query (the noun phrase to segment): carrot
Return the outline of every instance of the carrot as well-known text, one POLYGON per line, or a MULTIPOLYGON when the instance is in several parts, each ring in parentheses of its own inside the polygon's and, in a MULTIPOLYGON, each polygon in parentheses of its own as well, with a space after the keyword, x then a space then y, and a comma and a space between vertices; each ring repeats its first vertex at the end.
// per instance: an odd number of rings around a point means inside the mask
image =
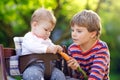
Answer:
POLYGON ((65 53, 61 51, 61 52, 58 53, 67 61, 70 60, 70 57, 65 53))
MULTIPOLYGON (((70 60, 70 57, 65 53, 61 51, 61 52, 58 53, 67 61, 70 60)), ((80 66, 76 69, 83 74, 85 79, 86 80, 88 80, 87 76, 84 70, 82 70, 80 66)))

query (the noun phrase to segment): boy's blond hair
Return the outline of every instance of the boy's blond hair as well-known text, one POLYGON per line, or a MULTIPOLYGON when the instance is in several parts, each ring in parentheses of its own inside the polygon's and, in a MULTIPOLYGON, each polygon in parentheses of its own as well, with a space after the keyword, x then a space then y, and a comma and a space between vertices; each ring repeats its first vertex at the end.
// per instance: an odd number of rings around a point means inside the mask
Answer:
POLYGON ((71 19, 70 25, 71 27, 75 25, 82 27, 86 27, 89 32, 91 32, 95 31, 98 33, 95 35, 99 37, 101 32, 101 21, 99 16, 98 15, 98 14, 91 10, 84 10, 81 12, 79 12, 73 16, 72 21, 71 19))
POLYGON ((52 12, 44 8, 40 8, 35 11, 34 12, 32 15, 31 20, 31 25, 33 21, 34 23, 34 21, 38 23, 39 24, 40 24, 46 21, 50 22, 54 27, 56 23, 56 19, 52 12))

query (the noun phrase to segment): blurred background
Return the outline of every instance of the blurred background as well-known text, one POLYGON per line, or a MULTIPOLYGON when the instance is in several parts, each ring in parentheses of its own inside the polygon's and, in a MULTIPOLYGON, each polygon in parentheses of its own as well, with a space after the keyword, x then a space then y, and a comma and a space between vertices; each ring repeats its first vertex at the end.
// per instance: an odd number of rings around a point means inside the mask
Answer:
POLYGON ((109 46, 111 58, 110 73, 110 80, 119 80, 120 78, 120 36, 120 18, 119 20, 120 14, 120 4, 119 6, 120 0, 1 0, 0 3, 0 44, 2 44, 6 47, 13 47, 14 49, 13 37, 18 36, 24 36, 25 33, 29 31, 30 31, 30 22, 31 16, 34 10, 38 9, 36 8, 44 7, 50 10, 52 10, 57 19, 57 23, 55 28, 53 32, 52 33, 51 38, 53 41, 53 42, 57 44, 69 46, 70 43, 72 42, 70 37, 70 28, 69 24, 71 19, 74 14, 85 9, 95 11, 101 17, 102 25, 102 32, 101 39, 107 42, 108 46, 109 46))

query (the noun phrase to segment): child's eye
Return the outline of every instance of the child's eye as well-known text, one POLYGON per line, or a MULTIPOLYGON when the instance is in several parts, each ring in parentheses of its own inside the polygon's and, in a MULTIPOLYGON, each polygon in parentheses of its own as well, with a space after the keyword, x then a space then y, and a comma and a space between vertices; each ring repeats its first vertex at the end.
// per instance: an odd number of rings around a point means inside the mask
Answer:
POLYGON ((49 30, 45 29, 43 30, 47 31, 49 30))
POLYGON ((77 30, 79 31, 76 32, 81 33, 82 31, 77 30))
POLYGON ((73 28, 72 30, 71 28, 71 32, 74 32, 73 28))

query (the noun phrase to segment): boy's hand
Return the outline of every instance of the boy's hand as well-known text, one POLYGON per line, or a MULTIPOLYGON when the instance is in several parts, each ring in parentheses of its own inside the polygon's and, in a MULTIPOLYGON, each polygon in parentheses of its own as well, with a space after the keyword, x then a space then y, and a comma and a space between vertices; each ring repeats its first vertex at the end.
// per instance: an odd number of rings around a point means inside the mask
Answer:
POLYGON ((79 66, 78 62, 73 58, 71 56, 70 60, 67 61, 68 67, 72 68, 73 70, 77 70, 77 69, 79 66))

